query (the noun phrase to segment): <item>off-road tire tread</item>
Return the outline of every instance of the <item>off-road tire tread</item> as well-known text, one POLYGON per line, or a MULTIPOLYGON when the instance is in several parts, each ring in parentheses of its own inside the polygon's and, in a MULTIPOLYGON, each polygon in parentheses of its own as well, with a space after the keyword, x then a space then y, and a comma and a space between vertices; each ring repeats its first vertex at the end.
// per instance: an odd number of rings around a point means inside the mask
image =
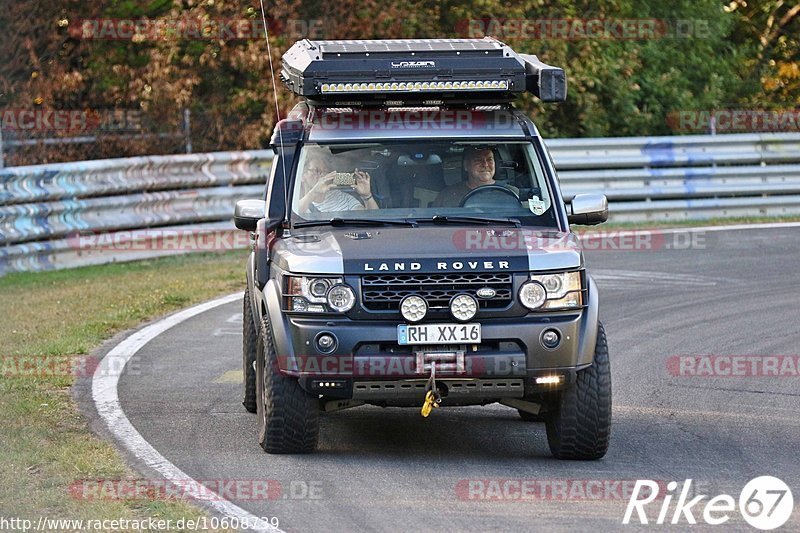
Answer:
POLYGON ((301 388, 296 378, 284 375, 279 370, 272 330, 269 320, 265 317, 261 324, 261 340, 264 352, 264 401, 260 444, 265 451, 272 454, 296 454, 313 452, 317 448, 319 431, 319 399, 309 394, 301 388))
POLYGON ((612 404, 610 363, 606 337, 602 324, 598 324, 598 332, 593 365, 578 372, 576 383, 571 387, 559 393, 555 409, 551 411, 546 423, 548 441, 552 454, 558 459, 581 460, 595 460, 603 457, 608 449, 611 431, 611 408, 612 404))
POLYGON ((250 287, 245 290, 243 302, 243 384, 244 392, 242 404, 249 413, 257 413, 257 391, 256 372, 252 364, 256 361, 258 331, 252 313, 250 287))

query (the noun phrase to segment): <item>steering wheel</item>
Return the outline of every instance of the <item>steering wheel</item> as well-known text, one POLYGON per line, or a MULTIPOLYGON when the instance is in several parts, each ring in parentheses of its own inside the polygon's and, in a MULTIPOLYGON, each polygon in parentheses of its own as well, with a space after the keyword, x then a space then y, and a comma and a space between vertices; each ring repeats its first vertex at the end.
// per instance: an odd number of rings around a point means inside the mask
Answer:
POLYGON ((514 191, 504 186, 495 184, 491 184, 477 187, 469 192, 460 203, 460 207, 493 207, 498 204, 508 203, 510 198, 514 200, 516 207, 520 202, 520 198, 514 191), (491 201, 495 199, 499 199, 499 201, 491 201))

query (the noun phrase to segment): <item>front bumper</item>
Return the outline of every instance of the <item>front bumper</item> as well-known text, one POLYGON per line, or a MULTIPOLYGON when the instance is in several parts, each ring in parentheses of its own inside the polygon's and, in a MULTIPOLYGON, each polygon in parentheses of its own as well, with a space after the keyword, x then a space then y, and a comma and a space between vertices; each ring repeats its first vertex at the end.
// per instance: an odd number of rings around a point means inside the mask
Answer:
MULTIPOLYGON (((377 401, 385 398, 420 397, 419 384, 429 377, 429 372, 420 372, 416 352, 429 350, 433 347, 397 345, 397 322, 384 320, 355 320, 345 317, 328 315, 315 317, 290 315, 280 312, 280 300, 276 285, 271 281, 265 288, 264 295, 276 345, 280 372, 300 378, 301 385, 310 392, 337 398, 353 398, 377 401), (321 353, 316 347, 315 339, 321 332, 336 336, 336 348, 330 353, 321 353)), ((598 310, 597 290, 592 279, 588 278, 588 305, 578 312, 549 313, 512 318, 481 319, 482 344, 442 348, 446 350, 463 349, 464 367, 457 371, 437 372, 437 380, 451 384, 448 389, 473 401, 477 398, 520 397, 537 391, 534 377, 556 373, 564 376, 564 384, 569 384, 574 378, 575 371, 592 364, 597 332, 598 310), (561 343, 556 349, 546 349, 541 342, 541 334, 548 329, 555 329, 561 334, 561 343)))

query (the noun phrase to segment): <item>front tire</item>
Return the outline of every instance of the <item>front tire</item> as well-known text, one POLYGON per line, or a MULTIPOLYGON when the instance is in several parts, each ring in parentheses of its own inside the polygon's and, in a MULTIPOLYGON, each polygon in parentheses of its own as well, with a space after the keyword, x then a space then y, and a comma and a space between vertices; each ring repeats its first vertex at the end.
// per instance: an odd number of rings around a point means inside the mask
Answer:
POLYGON ((319 398, 305 392, 300 386, 296 378, 284 375, 280 371, 271 326, 266 316, 262 321, 257 343, 256 376, 260 392, 257 405, 260 424, 259 443, 266 452, 273 454, 312 453, 317 448, 319 429, 319 398))
POLYGON ((258 331, 253 317, 251 303, 251 295, 249 286, 244 293, 243 306, 243 387, 244 391, 242 404, 249 413, 257 413, 257 391, 256 372, 254 366, 256 360, 258 331))
POLYGON ((546 424, 548 443, 553 456, 559 459, 578 460, 593 460, 601 458, 606 454, 609 445, 611 428, 612 396, 610 364, 606 336, 602 324, 598 323, 598 331, 593 364, 589 367, 578 372, 576 383, 570 388, 560 392, 554 402, 554 407, 548 414, 546 424))

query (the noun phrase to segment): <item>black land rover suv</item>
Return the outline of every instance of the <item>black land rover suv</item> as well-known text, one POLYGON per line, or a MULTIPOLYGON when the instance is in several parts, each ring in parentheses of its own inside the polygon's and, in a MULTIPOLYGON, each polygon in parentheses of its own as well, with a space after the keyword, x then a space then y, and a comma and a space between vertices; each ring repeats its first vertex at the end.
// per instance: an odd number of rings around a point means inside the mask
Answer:
POLYGON ((607 452, 611 420, 611 378, 605 333, 598 319, 598 289, 585 269, 583 256, 569 223, 598 224, 607 219, 607 201, 602 195, 577 195, 565 205, 552 162, 534 123, 512 105, 513 98, 528 90, 544 101, 563 101, 567 92, 564 71, 540 62, 536 56, 518 54, 496 39, 358 41, 298 41, 283 57, 281 81, 304 100, 275 127, 271 143, 275 156, 263 199, 239 201, 235 211, 235 225, 253 234, 244 299, 244 407, 260 417, 260 445, 269 453, 313 452, 318 442, 320 413, 364 405, 417 407, 425 417, 439 407, 500 403, 518 410, 524 420, 545 422, 551 453, 563 459, 598 459, 607 452))

